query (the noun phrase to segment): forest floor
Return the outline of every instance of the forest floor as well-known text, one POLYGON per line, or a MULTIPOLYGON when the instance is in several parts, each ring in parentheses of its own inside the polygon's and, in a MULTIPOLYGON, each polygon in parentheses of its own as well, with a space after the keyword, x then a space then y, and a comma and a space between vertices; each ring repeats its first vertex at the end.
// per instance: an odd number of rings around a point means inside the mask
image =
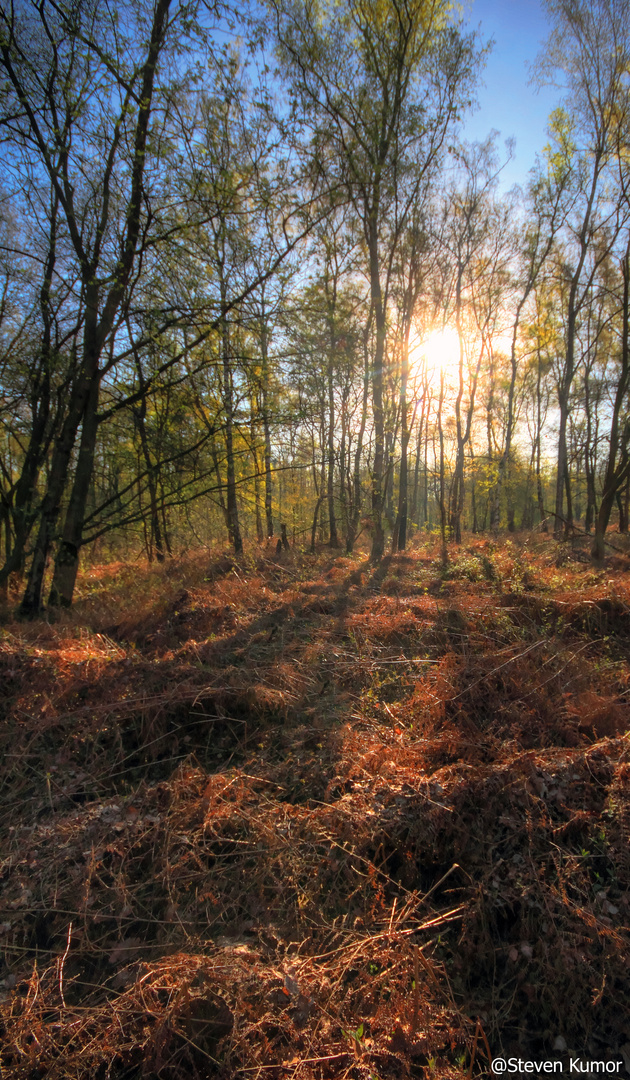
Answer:
POLYGON ((75 609, 54 623, 4 621, 0 630, 0 1075, 5 1078, 235 1078, 304 1080, 469 1077, 487 1072, 490 1054, 534 1060, 611 1060, 630 1072, 629 954, 630 912, 630 558, 618 551, 594 569, 582 548, 534 535, 496 543, 469 538, 442 571, 436 547, 427 542, 372 569, 362 555, 251 552, 241 560, 207 553, 159 567, 124 564, 85 568, 75 609))

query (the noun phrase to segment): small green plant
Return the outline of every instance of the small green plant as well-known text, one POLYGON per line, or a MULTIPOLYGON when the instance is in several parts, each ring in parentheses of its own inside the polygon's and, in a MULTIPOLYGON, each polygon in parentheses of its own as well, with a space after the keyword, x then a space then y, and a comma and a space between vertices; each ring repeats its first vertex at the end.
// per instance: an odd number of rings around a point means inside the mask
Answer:
POLYGON ((342 1029, 344 1036, 353 1042, 353 1047, 356 1057, 361 1057, 363 1050, 362 1040, 364 1032, 364 1025, 362 1021, 356 1030, 357 1031, 349 1031, 342 1029))

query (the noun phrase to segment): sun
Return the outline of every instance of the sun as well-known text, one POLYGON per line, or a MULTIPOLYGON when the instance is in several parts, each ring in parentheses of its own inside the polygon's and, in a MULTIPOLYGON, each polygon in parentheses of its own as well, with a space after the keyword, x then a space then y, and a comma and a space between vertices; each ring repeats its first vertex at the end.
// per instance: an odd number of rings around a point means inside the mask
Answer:
POLYGON ((460 344, 459 337, 455 328, 447 326, 443 328, 431 330, 424 338, 417 337, 410 347, 410 356, 412 368, 419 374, 423 367, 429 382, 435 382, 443 372, 447 383, 454 381, 457 376, 460 359, 460 344))

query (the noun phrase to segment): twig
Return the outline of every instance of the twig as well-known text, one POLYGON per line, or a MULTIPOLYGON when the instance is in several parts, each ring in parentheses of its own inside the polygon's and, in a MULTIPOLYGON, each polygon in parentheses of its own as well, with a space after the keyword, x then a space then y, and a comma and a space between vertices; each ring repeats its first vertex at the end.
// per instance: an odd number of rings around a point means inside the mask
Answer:
POLYGON ((63 990, 63 975, 65 962, 70 948, 73 922, 70 920, 68 931, 66 947, 63 955, 59 963, 59 977, 58 975, 60 997, 64 1010, 66 1006, 63 990))

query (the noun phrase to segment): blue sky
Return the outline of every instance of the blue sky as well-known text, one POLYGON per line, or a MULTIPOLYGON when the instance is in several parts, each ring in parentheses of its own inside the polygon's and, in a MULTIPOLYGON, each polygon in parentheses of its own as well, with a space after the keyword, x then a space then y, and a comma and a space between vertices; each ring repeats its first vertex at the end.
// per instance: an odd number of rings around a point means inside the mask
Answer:
POLYGON ((480 87, 478 97, 480 108, 466 121, 465 136, 469 141, 484 139, 491 129, 499 130, 502 141, 511 136, 516 139, 515 156, 502 173, 502 183, 507 189, 515 183, 525 184, 529 170, 534 166, 536 153, 541 151, 547 140, 546 129, 549 113, 558 105, 560 96, 557 89, 546 87, 540 90, 529 84, 530 73, 526 65, 533 63, 548 35, 549 29, 543 5, 537 0, 469 0, 465 5, 465 17, 472 28, 480 25, 483 39, 493 38, 495 43, 483 75, 484 86, 480 87))

